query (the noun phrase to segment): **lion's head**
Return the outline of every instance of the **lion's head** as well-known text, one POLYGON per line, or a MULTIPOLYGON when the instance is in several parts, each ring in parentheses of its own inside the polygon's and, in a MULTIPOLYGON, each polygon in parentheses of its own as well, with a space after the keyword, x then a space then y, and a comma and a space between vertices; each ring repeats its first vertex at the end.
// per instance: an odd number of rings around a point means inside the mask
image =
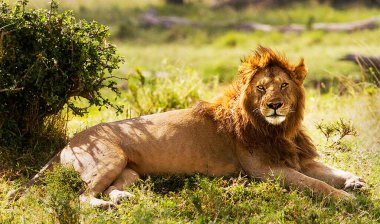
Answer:
POLYGON ((248 129, 255 129, 255 133, 260 133, 268 136, 281 135, 290 137, 295 134, 300 127, 303 117, 305 96, 304 98, 303 80, 306 78, 307 71, 302 58, 297 65, 291 65, 285 57, 265 47, 259 46, 256 50, 242 60, 241 64, 238 71, 238 77, 228 90, 213 103, 208 103, 202 102, 196 107, 196 111, 207 114, 217 121, 220 130, 228 132, 241 139, 246 139, 248 135, 254 137, 248 129))
POLYGON ((267 156, 267 161, 271 161, 277 163, 282 161, 290 166, 299 168, 298 160, 300 156, 307 158, 314 158, 317 154, 309 139, 301 141, 299 136, 303 136, 302 123, 304 111, 305 97, 303 85, 307 72, 303 59, 296 65, 291 65, 285 57, 267 48, 259 46, 255 51, 242 60, 241 64, 238 71, 238 77, 227 91, 213 102, 209 103, 205 102, 201 102, 193 108, 195 113, 210 117, 216 122, 219 131, 227 133, 242 144, 249 150, 263 156, 267 156))
POLYGON ((259 46, 256 51, 243 60, 239 68, 239 72, 240 80, 237 81, 241 88, 240 97, 242 101, 242 106, 254 122, 258 123, 264 120, 271 125, 296 125, 294 122, 302 120, 303 116, 304 92, 302 84, 307 72, 302 58, 298 65, 292 65, 282 56, 267 48, 259 46))

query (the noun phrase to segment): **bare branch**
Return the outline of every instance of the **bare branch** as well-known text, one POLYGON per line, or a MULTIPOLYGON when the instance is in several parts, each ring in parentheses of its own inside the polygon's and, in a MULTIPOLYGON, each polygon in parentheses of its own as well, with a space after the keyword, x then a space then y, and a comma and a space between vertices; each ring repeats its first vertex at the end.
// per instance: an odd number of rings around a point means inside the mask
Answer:
POLYGON ((5 92, 18 92, 23 90, 25 88, 22 87, 20 88, 12 88, 4 89, 0 89, 0 93, 5 92))

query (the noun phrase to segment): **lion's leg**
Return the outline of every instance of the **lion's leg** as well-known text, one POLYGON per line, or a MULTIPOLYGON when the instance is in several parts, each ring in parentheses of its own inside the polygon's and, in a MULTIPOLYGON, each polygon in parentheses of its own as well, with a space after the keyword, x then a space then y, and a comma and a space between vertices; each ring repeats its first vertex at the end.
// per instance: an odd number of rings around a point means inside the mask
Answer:
POLYGON ((113 203, 119 203, 119 201, 125 198, 133 197, 133 195, 127 191, 123 191, 123 187, 130 186, 134 183, 139 179, 139 174, 133 170, 129 168, 125 168, 122 172, 118 178, 112 183, 110 187, 107 188, 104 192, 107 196, 108 194, 110 198, 113 203))
POLYGON ((324 182, 314 178, 305 175, 293 169, 286 167, 279 167, 270 169, 270 171, 265 173, 264 176, 266 179, 277 180, 282 180, 286 185, 295 187, 301 190, 306 190, 308 189, 319 195, 330 196, 337 198, 352 198, 352 196, 345 191, 339 190, 324 182))
POLYGON ((113 207, 123 199, 128 198, 133 196, 132 194, 126 191, 123 191, 123 187, 132 185, 134 183, 139 179, 138 173, 131 169, 125 168, 121 173, 117 179, 103 192, 110 197, 111 201, 106 201, 95 197, 99 192, 92 191, 85 193, 80 196, 80 201, 88 204, 92 207, 102 208, 104 209, 113 207))
POLYGON ((351 173, 325 165, 321 163, 314 161, 310 161, 303 165, 302 173, 306 175, 323 181, 337 187, 347 189, 355 189, 360 188, 364 186, 365 182, 362 178, 358 177, 351 173))
POLYGON ((264 180, 280 180, 286 185, 295 187, 301 190, 305 190, 307 189, 311 190, 317 194, 327 196, 331 196, 335 198, 352 198, 352 196, 343 190, 339 190, 324 182, 314 178, 305 175, 299 172, 294 169, 284 166, 272 167, 268 165, 261 162, 260 158, 253 155, 243 148, 238 148, 237 152, 242 168, 246 173, 247 175, 264 180))
POLYGON ((87 183, 88 189, 85 193, 80 196, 81 201, 89 204, 93 207, 105 208, 114 206, 113 202, 108 202, 98 198, 99 194, 103 193, 106 189, 116 181, 119 176, 121 176, 127 164, 127 156, 123 150, 116 145, 105 140, 101 141, 92 141, 91 143, 78 146, 80 144, 74 141, 68 146, 63 149, 60 155, 60 163, 66 165, 73 166, 75 170, 79 172, 83 181, 87 183))

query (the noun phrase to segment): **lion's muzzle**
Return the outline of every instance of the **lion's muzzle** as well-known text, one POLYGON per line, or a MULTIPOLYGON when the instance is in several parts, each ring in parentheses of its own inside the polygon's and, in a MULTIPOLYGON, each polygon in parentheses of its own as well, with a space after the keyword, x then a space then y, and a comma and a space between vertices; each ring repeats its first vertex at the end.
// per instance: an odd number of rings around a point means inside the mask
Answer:
POLYGON ((285 121, 287 112, 286 108, 283 107, 284 103, 282 101, 278 100, 276 101, 272 101, 266 104, 266 108, 263 110, 262 111, 263 115, 264 115, 267 122, 273 125, 278 125, 285 121))
POLYGON ((283 103, 282 101, 277 101, 273 102, 270 102, 267 104, 268 108, 275 110, 275 111, 281 107, 282 107, 283 103))

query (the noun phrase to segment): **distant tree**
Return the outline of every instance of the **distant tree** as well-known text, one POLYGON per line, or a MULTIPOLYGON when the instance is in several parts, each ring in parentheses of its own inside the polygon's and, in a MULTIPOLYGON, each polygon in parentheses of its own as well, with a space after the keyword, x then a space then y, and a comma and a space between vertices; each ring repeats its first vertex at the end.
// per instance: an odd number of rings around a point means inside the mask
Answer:
POLYGON ((184 0, 166 0, 167 3, 170 4, 183 5, 184 4, 184 0))
POLYGON ((342 8, 346 6, 353 5, 360 5, 371 6, 375 6, 379 7, 380 5, 380 0, 319 0, 319 4, 320 3, 326 4, 327 3, 334 7, 338 8, 342 8))

